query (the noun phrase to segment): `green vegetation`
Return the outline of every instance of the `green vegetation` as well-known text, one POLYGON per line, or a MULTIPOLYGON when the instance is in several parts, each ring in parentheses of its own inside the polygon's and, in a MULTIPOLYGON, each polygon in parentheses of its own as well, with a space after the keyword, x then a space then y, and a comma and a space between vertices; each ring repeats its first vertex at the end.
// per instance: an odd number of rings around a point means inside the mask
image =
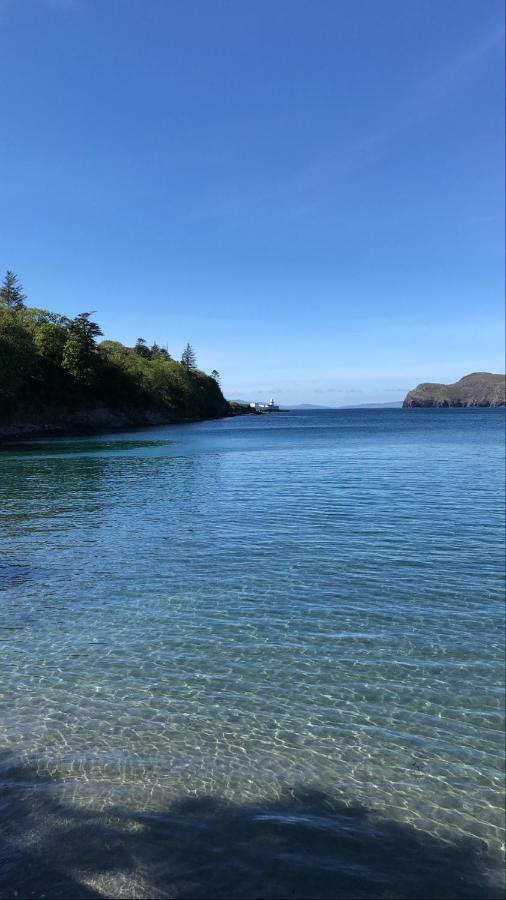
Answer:
POLYGON ((23 308, 26 297, 22 290, 17 277, 11 270, 7 270, 2 284, 0 288, 0 306, 3 306, 14 309, 18 309, 23 308))
POLYGON ((505 406, 505 375, 477 372, 465 376, 454 384, 422 383, 407 394, 404 403, 404 407, 467 407, 471 406, 486 407, 494 407, 505 406))
POLYGON ((181 364, 185 366, 187 373, 196 369, 196 356, 194 350, 188 342, 182 354, 181 359, 181 364))
POLYGON ((224 398, 214 373, 212 377, 197 369, 195 353, 189 344, 183 352, 181 362, 175 361, 166 349, 154 344, 150 347, 141 337, 132 348, 115 341, 107 340, 97 343, 102 331, 89 312, 84 312, 72 319, 54 312, 25 306, 25 297, 16 276, 8 271, 0 290, 0 424, 30 421, 30 417, 49 422, 63 421, 66 414, 99 408, 115 412, 128 410, 130 421, 143 422, 147 412, 157 414, 160 421, 166 413, 166 421, 227 415, 232 411, 224 398))

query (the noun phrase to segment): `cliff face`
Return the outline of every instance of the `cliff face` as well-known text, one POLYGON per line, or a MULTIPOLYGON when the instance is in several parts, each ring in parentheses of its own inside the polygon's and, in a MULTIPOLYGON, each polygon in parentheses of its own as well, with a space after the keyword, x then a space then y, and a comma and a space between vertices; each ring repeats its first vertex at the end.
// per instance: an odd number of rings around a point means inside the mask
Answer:
POLYGON ((403 404, 404 407, 500 407, 506 405, 506 396, 505 391, 506 379, 504 375, 485 373, 471 373, 453 384, 422 383, 407 394, 403 404))

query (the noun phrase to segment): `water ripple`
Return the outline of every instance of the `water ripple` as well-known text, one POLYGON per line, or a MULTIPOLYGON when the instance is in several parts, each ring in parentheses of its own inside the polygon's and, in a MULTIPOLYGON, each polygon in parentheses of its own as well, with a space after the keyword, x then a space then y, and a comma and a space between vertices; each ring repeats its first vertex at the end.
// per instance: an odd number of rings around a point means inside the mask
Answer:
POLYGON ((251 828, 263 825, 269 835, 294 828, 299 844, 268 845, 277 863, 356 875, 356 897, 388 883, 377 859, 364 871, 357 857, 321 843, 323 833, 353 834, 356 823, 306 808, 294 811, 283 799, 291 785, 317 785, 331 805, 344 795, 382 819, 447 842, 482 841, 489 871, 497 874, 503 837, 504 655, 503 589, 504 585, 503 415, 497 410, 426 410, 285 415, 157 429, 137 435, 48 441, 9 447, 1 459, 0 503, 2 532, 0 649, 3 773, 8 785, 14 763, 34 776, 13 778, 17 788, 49 801, 103 816, 112 808, 130 809, 127 830, 187 798, 249 807, 251 828))

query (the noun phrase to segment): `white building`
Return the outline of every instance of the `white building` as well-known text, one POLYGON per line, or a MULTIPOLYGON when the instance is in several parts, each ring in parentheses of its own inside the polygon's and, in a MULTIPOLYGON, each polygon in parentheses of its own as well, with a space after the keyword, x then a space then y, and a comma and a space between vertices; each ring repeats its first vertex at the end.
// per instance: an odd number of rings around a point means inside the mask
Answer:
POLYGON ((270 412, 279 411, 279 406, 275 404, 273 398, 271 398, 268 403, 262 403, 254 402, 250 403, 250 407, 254 409, 258 412, 270 412))

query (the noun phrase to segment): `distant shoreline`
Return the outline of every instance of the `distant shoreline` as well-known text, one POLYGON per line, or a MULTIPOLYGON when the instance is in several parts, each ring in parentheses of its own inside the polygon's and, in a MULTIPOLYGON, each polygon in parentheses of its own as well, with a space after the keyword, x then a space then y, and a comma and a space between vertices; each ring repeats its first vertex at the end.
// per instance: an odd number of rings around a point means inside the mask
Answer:
MULTIPOLYGON (((250 415, 250 411, 231 408, 228 412, 215 415, 209 415, 182 417, 157 411, 148 411, 142 415, 110 410, 94 410, 69 414, 61 420, 52 422, 30 421, 0 424, 0 448, 12 442, 44 438, 89 436, 126 431, 130 431, 174 425, 184 425, 250 415)), ((282 408, 280 413, 299 412, 326 412, 403 411, 402 407, 365 405, 356 407, 282 408)), ((503 406, 447 406, 403 407, 409 411, 446 410, 504 410, 503 406)))

